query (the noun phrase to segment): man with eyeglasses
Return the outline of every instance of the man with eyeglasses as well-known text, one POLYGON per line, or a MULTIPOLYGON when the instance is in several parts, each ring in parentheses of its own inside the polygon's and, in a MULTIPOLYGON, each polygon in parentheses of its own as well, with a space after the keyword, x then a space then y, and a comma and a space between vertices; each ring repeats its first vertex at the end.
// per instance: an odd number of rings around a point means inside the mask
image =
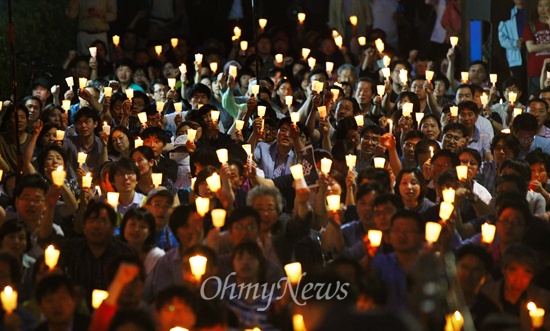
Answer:
POLYGON ((538 123, 536 117, 529 113, 523 113, 516 116, 512 124, 512 133, 520 140, 520 149, 519 158, 524 159, 529 152, 534 150, 537 148, 541 148, 543 152, 550 154, 550 140, 537 135, 538 129, 538 123))
POLYGON ((361 149, 357 159, 356 170, 358 172, 371 166, 372 158, 375 156, 382 156, 387 149, 380 144, 380 138, 384 133, 383 129, 378 126, 374 125, 366 125, 361 132, 361 149))
POLYGON ((109 173, 109 178, 119 196, 118 205, 116 210, 122 217, 128 210, 140 207, 145 203, 145 196, 142 194, 135 191, 140 174, 139 170, 135 162, 127 158, 123 158, 118 161, 114 162, 111 167, 109 173))
POLYGON ((466 128, 462 124, 458 123, 450 123, 445 126, 443 130, 442 149, 450 150, 453 153, 457 155, 461 150, 465 148, 467 144, 466 135, 466 128))
POLYGON ((406 168, 413 168, 418 166, 415 157, 415 152, 414 154, 416 144, 420 141, 425 138, 424 134, 418 130, 408 131, 403 140, 402 149, 402 155, 401 159, 404 170, 406 168))
POLYGON ((172 233, 168 224, 169 217, 171 213, 174 200, 174 195, 165 188, 161 187, 150 191, 147 196, 145 208, 151 212, 155 218, 156 229, 155 240, 157 246, 165 251, 167 251, 174 247, 180 246, 174 234, 172 233))

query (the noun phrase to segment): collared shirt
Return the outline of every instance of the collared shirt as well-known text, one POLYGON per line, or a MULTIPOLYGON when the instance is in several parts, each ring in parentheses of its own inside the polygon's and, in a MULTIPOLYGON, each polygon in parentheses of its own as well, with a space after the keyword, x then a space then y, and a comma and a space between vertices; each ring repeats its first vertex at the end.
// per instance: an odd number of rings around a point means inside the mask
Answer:
POLYGON ((100 158, 103 144, 100 138, 94 135, 94 141, 92 145, 88 148, 85 147, 82 140, 80 136, 68 136, 66 135, 62 145, 65 150, 69 150, 75 157, 80 152, 87 154, 87 159, 83 166, 88 170, 92 172, 97 169, 100 165, 100 158))
POLYGON ((476 149, 481 155, 483 159, 486 151, 490 153, 490 147, 491 139, 489 135, 480 132, 476 126, 474 129, 474 135, 470 139, 467 146, 470 148, 476 149))
POLYGON ((174 235, 170 230, 171 229, 167 226, 160 231, 155 234, 155 239, 156 245, 157 247, 163 249, 164 251, 168 251, 172 248, 180 246, 179 245, 179 243, 174 235))
POLYGON ((127 211, 131 209, 135 209, 140 207, 144 205, 146 196, 142 194, 134 191, 134 195, 133 200, 130 204, 126 205, 119 204, 117 207, 117 212, 122 216, 124 216, 127 211))
POLYGON ((549 127, 543 125, 541 129, 537 134, 537 136, 540 136, 546 138, 550 138, 550 128, 547 128, 549 127))
POLYGON ((259 142, 254 152, 254 158, 259 168, 263 170, 265 174, 265 178, 270 179, 281 176, 286 174, 290 174, 290 166, 295 162, 295 155, 293 150, 291 150, 285 155, 279 155, 277 147, 277 141, 270 144, 259 142))
MULTIPOLYGON (((494 112, 498 113, 502 120, 502 124, 504 129, 506 129, 510 127, 507 123, 508 116, 509 116, 507 111, 508 107, 508 102, 502 102, 504 103, 499 103, 495 104, 491 107, 491 111, 494 112)), ((516 108, 520 108, 524 109, 525 108, 521 103, 517 103, 515 106, 516 108)))
POLYGON ((394 252, 389 254, 377 254, 372 262, 373 268, 377 276, 383 281, 388 292, 388 301, 386 307, 393 310, 401 310, 406 307, 407 299, 407 274, 400 264, 394 252))

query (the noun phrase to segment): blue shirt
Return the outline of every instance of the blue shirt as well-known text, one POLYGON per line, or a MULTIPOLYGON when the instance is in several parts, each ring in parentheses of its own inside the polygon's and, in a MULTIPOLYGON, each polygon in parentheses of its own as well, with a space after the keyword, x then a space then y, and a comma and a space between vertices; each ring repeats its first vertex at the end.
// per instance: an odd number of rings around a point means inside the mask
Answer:
POLYGON ((363 238, 366 234, 363 227, 362 222, 357 220, 342 225, 341 230, 345 243, 343 254, 349 257, 359 260, 364 256, 365 252, 365 246, 363 243, 363 238))
POLYGON ((276 141, 271 144, 260 142, 256 147, 254 154, 254 158, 257 165, 265 174, 265 178, 270 179, 284 175, 291 174, 290 167, 295 162, 295 155, 292 149, 286 156, 279 155, 276 141))
POLYGON ((168 251, 172 248, 174 247, 178 247, 179 243, 176 238, 170 230, 168 226, 165 226, 162 231, 155 233, 155 241, 157 246, 167 252, 168 251))
POLYGON ((384 283, 388 292, 388 297, 387 308, 394 310, 401 310, 406 308, 407 298, 407 275, 399 263, 394 252, 389 254, 377 254, 374 259, 372 264, 375 272, 379 279, 381 279, 384 283))

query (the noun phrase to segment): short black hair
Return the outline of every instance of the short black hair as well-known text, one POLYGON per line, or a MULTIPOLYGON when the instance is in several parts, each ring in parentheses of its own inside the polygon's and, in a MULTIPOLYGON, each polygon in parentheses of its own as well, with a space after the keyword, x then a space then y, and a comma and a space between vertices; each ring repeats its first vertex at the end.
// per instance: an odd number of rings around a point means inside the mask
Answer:
POLYGON ((520 92, 522 91, 522 85, 521 81, 516 78, 512 76, 507 79, 503 81, 502 86, 502 90, 504 90, 512 86, 513 86, 517 87, 520 92))
POLYGON ((478 150, 472 148, 466 147, 468 148, 464 148, 461 152, 460 150, 459 156, 464 153, 470 154, 476 161, 478 163, 478 167, 481 167, 481 159, 482 161, 481 155, 478 150))
POLYGON ((242 206, 236 208, 232 211, 227 219, 227 226, 230 230, 231 229, 233 224, 247 217, 253 217, 255 220, 258 227, 259 228, 261 220, 261 217, 259 213, 255 208, 247 206, 242 206))
POLYGON ((536 132, 538 129, 538 124, 537 120, 535 116, 529 113, 524 112, 514 117, 512 124, 512 131, 515 135, 516 134, 520 131, 536 132))
POLYGON ((38 174, 33 174, 23 177, 17 185, 14 191, 14 197, 17 198, 20 196, 24 189, 28 188, 39 189, 44 191, 44 195, 49 190, 49 186, 47 182, 38 174))
POLYGON ((506 175, 501 175, 496 178, 495 185, 495 191, 501 185, 507 183, 513 183, 518 190, 518 192, 498 192, 497 196, 496 205, 498 207, 499 198, 501 194, 508 193, 516 193, 520 195, 524 200, 528 190, 528 186, 526 181, 520 176, 516 174, 504 174, 506 175))
POLYGON ((131 60, 127 58, 122 58, 115 63, 115 71, 120 67, 125 66, 129 68, 133 72, 135 67, 134 62, 131 60))
POLYGON ((166 145, 167 144, 171 141, 170 138, 166 132, 162 129, 158 127, 152 126, 145 128, 140 135, 143 140, 144 140, 151 137, 155 137, 160 140, 166 145))
POLYGON ((536 97, 532 99, 530 99, 527 103, 527 107, 530 107, 531 104, 535 102, 538 102, 543 104, 546 110, 548 110, 549 104, 544 100, 540 98, 536 97))
POLYGON ((385 193, 380 195, 376 197, 373 203, 373 207, 379 206, 388 203, 392 204, 398 211, 404 209, 404 205, 402 199, 400 199, 397 195, 389 193, 385 193))
POLYGON ((477 104, 473 101, 468 101, 470 100, 466 101, 463 101, 458 104, 458 114, 465 109, 473 111, 477 114, 479 114, 480 110, 477 106, 477 104))
POLYGON ((443 134, 445 134, 449 131, 459 131, 463 133, 463 136, 467 136, 467 131, 463 124, 456 122, 452 123, 450 123, 446 125, 445 126, 443 129, 443 134))
POLYGON ((76 297, 75 289, 70 279, 66 275, 62 274, 49 274, 44 277, 37 283, 35 293, 37 302, 40 304, 43 298, 47 295, 54 293, 63 287, 66 288, 70 295, 74 298, 76 297))
POLYGON ((371 193, 375 193, 378 194, 382 193, 382 189, 380 184, 376 182, 368 182, 358 187, 355 197, 356 201, 357 201, 362 198, 362 197, 371 193))
POLYGON ((138 181, 140 177, 140 173, 139 169, 134 161, 124 157, 114 162, 111 167, 109 173, 109 179, 113 186, 114 188, 115 178, 116 175, 124 170, 128 170, 134 172, 136 176, 136 177, 138 181))
POLYGON ((91 217, 96 217, 100 214, 101 210, 105 210, 107 213, 110 222, 112 227, 115 227, 117 222, 117 214, 113 208, 108 204, 104 202, 97 202, 89 204, 83 216, 84 223, 91 217))
POLYGON ((414 220, 418 228, 420 234, 425 232, 425 222, 423 218, 418 212, 411 210, 403 209, 394 214, 391 220, 391 226, 393 227, 395 220, 402 218, 410 219, 414 220))
POLYGON ((75 113, 74 118, 74 122, 76 123, 83 117, 87 118, 91 118, 94 122, 99 122, 100 118, 98 112, 90 107, 83 107, 75 113))
MULTIPOLYGON (((192 213, 197 211, 195 204, 189 205, 181 205, 175 208, 169 218, 169 222, 168 222, 170 230, 173 234, 176 234, 179 228, 185 226, 189 226, 189 218, 192 213)), ((176 239, 181 244, 179 236, 175 235, 176 239)))
POLYGON ((391 192, 391 180, 389 172, 386 169, 382 168, 367 167, 367 168, 360 171, 357 176, 356 182, 360 187, 363 180, 368 180, 369 184, 371 182, 378 184, 380 193, 387 193, 391 192))
POLYGON ((529 164, 526 160, 518 159, 507 159, 503 161, 498 170, 498 173, 501 174, 504 169, 509 168, 511 169, 518 174, 525 180, 523 181, 529 182, 531 179, 531 169, 529 164))
POLYGON ((459 165, 460 165, 460 161, 458 155, 454 153, 447 149, 442 149, 434 153, 434 155, 431 160, 431 164, 433 164, 437 159, 445 157, 449 158, 451 161, 451 166, 454 168, 459 165))
POLYGON ((187 287, 180 285, 174 285, 166 288, 160 291, 156 297, 155 302, 155 307, 156 311, 159 311, 169 304, 175 299, 177 299, 183 302, 191 308, 192 312, 196 315, 198 314, 198 310, 200 299, 196 293, 191 289, 187 287))
POLYGON ((492 270, 494 264, 492 256, 487 252, 487 250, 479 246, 469 244, 461 247, 455 252, 455 259, 458 264, 461 259, 467 256, 473 256, 481 261, 485 269, 486 273, 492 270))
POLYGON ((188 89, 187 93, 187 97, 190 101, 194 95, 194 94, 198 93, 202 93, 206 95, 209 100, 211 96, 211 90, 205 85, 201 83, 197 83, 188 89))
POLYGON ((519 154, 520 152, 520 143, 517 137, 513 135, 500 132, 496 134, 495 135, 490 146, 491 153, 494 153, 496 146, 499 141, 503 140, 507 148, 508 147, 513 153, 515 159, 519 154))

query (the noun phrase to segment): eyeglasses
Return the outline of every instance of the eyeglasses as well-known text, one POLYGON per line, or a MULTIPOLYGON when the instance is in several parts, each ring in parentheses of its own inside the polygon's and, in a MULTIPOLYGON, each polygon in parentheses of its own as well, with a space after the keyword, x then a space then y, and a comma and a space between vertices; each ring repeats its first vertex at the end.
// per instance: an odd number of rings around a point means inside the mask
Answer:
POLYGON ((26 203, 38 205, 43 204, 45 201, 45 199, 36 198, 24 197, 22 197, 18 198, 22 201, 26 202, 26 203))
POLYGON ((126 177, 124 178, 131 178, 136 176, 136 173, 132 172, 127 172, 125 173, 118 173, 114 175, 117 177, 122 178, 126 177))
POLYGON ((460 162, 462 165, 471 166, 478 166, 478 163, 476 161, 472 160, 460 160, 460 162))

